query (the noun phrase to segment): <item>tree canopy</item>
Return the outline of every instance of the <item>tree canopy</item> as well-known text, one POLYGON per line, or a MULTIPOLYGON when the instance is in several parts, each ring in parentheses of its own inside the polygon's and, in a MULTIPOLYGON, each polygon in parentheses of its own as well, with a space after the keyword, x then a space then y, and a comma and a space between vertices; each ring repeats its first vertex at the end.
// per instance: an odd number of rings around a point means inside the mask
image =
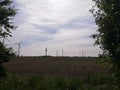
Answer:
POLYGON ((7 37, 12 36, 11 34, 11 30, 13 30, 17 27, 15 25, 14 27, 12 20, 13 20, 15 15, 16 15, 16 10, 14 6, 11 4, 14 3, 10 0, 0 0, 0 78, 5 75, 5 72, 3 66, 2 68, 2 63, 3 63, 9 60, 11 56, 15 55, 12 49, 13 48, 10 48, 6 47, 2 41, 2 39, 6 39, 7 37))
POLYGON ((12 7, 12 3, 14 3, 10 0, 0 0, 0 36, 5 38, 9 36, 11 36, 11 30, 15 29, 15 26, 14 26, 12 21, 14 17, 16 14, 16 9, 15 9, 13 5, 12 7))
POLYGON ((118 70, 120 70, 120 0, 93 0, 94 3, 95 1, 95 3, 91 10, 90 10, 95 18, 96 25, 98 26, 98 30, 96 30, 100 33, 97 34, 92 35, 94 36, 92 37, 96 39, 96 40, 95 44, 100 45, 100 46, 103 50, 105 55, 110 57, 112 61, 114 66, 117 67, 118 70))

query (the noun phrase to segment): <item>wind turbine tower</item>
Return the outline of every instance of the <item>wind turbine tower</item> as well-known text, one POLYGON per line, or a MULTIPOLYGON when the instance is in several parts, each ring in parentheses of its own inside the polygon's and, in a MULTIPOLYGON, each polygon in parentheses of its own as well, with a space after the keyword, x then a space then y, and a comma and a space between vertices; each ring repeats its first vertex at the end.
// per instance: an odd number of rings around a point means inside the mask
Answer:
POLYGON ((62 58, 64 55, 64 50, 62 48, 62 58))
POLYGON ((18 58, 20 55, 20 50, 22 41, 18 43, 16 43, 18 46, 18 58))
POLYGON ((45 56, 47 56, 47 51, 48 51, 46 46, 45 51, 45 56))

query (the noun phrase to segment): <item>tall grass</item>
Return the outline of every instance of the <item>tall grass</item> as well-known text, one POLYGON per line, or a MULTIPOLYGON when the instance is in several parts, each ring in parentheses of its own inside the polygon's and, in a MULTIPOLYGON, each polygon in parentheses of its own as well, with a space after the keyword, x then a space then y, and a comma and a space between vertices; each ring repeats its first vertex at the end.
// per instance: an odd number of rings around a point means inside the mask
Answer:
POLYGON ((89 76, 85 78, 79 79, 81 78, 72 78, 56 77, 51 77, 37 76, 33 75, 35 76, 30 76, 26 75, 22 76, 9 74, 8 76, 0 80, 0 90, 120 90, 120 85, 118 85, 114 82, 113 82, 114 80, 110 77, 98 75, 93 76, 89 76))

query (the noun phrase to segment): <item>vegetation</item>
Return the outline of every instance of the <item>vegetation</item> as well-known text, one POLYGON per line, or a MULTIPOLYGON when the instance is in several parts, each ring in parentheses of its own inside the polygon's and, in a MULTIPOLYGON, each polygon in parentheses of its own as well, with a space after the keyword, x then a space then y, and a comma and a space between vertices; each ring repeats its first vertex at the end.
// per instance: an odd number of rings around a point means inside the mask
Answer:
POLYGON ((120 85, 117 85, 115 82, 114 83, 112 78, 98 75, 97 76, 89 77, 89 76, 85 78, 79 79, 81 78, 72 78, 56 77, 50 77, 34 76, 25 76, 13 75, 9 74, 7 77, 1 80, 0 81, 0 90, 118 90, 120 89, 120 85))
POLYGON ((96 3, 95 4, 91 10, 90 10, 94 16, 95 17, 95 21, 98 27, 98 30, 96 30, 100 33, 93 35, 93 39, 94 38, 96 39, 96 43, 94 44, 100 45, 100 46, 103 50, 104 51, 104 55, 108 56, 109 57, 110 57, 114 67, 113 72, 114 70, 115 78, 116 76, 119 81, 120 81, 120 9, 119 4, 120 6, 120 0, 92 0, 96 3))
POLYGON ((10 56, 14 56, 15 54, 13 52, 12 48, 7 48, 3 45, 4 44, 0 42, 0 78, 4 76, 6 75, 4 74, 6 74, 4 69, 2 65, 2 63, 7 62, 10 58, 10 56))
POLYGON ((12 22, 13 18, 16 14, 16 8, 15 10, 13 5, 12 7, 12 3, 14 3, 10 0, 0 0, 0 36, 5 38, 9 36, 11 36, 11 30, 15 29, 16 28, 13 24, 12 22))
POLYGON ((110 75, 109 70, 109 65, 108 61, 109 61, 108 59, 106 63, 103 62, 106 61, 106 58, 102 58, 102 60, 98 58, 93 58, 85 57, 87 58, 73 57, 30 57, 16 57, 6 63, 4 63, 4 65, 9 72, 9 73, 13 72, 11 73, 13 74, 8 74, 8 76, 0 80, 0 90, 118 90, 120 89, 120 85, 116 82, 115 78, 110 75))
MULTIPOLYGON (((5 71, 3 67, 3 63, 9 61, 10 57, 14 55, 12 48, 8 48, 4 45, 4 41, 7 37, 12 36, 11 34, 11 30, 13 30, 16 28, 11 21, 16 14, 16 10, 12 5, 12 1, 10 0, 0 0, 0 86, 0 90, 119 90, 120 88, 120 84, 116 82, 115 78, 110 75, 111 76, 108 76, 109 72, 107 72, 107 74, 103 72, 99 72, 98 74, 93 74, 94 70, 98 71, 99 70, 103 71, 103 68, 99 67, 99 66, 96 61, 92 62, 88 60, 86 60, 87 64, 82 61, 81 63, 78 57, 77 60, 68 60, 71 58, 61 58, 62 60, 55 59, 57 58, 51 58, 55 60, 38 60, 40 59, 34 60, 13 60, 13 62, 12 63, 4 64, 9 70, 11 66, 12 71, 13 70, 14 75, 10 74, 3 78, 1 78, 1 77, 5 75, 5 71), (68 79, 68 77, 56 77, 53 74, 57 73, 57 75, 62 73, 63 74, 62 76, 67 73, 67 75, 73 74, 75 75, 71 75, 68 79), (39 76, 39 72, 39 70, 43 70, 42 71, 41 73, 45 73, 49 75, 47 76, 39 76), (26 74, 19 74, 22 73, 26 72, 24 70, 28 71, 33 69, 33 72, 30 71, 29 73, 25 75, 26 74), (79 78, 81 77, 78 76, 82 74, 78 72, 80 72, 81 71, 83 76, 86 75, 86 77, 79 78), (99 73, 103 73, 107 75, 102 75, 99 73), (16 71, 18 71, 17 74, 19 75, 15 75, 16 71), (92 74, 91 76, 89 72, 89 70, 92 74), (38 74, 38 75, 33 75, 34 73, 38 74), (44 72, 44 71, 48 71, 48 73, 44 72), (53 75, 54 77, 50 77, 50 75, 52 76, 53 75), (76 78, 74 77, 76 74, 76 78), (28 74, 30 73, 31 75, 29 75, 28 74), (67 59, 65 60, 62 59, 67 59), (20 71, 17 70, 19 69, 20 71)), ((117 71, 116 75, 117 79, 120 79, 120 60, 119 62, 120 56, 120 22, 120 10, 119 6, 120 4, 120 0, 93 0, 95 3, 95 5, 91 11, 95 17, 96 24, 98 25, 98 30, 99 34, 96 34, 92 36, 97 39, 96 40, 96 44, 100 45, 103 50, 105 55, 110 57, 113 63, 114 67, 117 67, 113 70, 117 71), (97 6, 97 10, 95 9, 97 6)), ((108 69, 104 71, 108 71, 109 67, 109 64, 111 67, 111 64, 105 63, 105 66, 108 66, 108 69)), ((45 59, 49 59, 52 57, 45 57, 45 59)), ((29 59, 27 58, 20 58, 23 59, 29 59)))
POLYGON ((13 18, 16 14, 16 9, 14 9, 14 7, 12 5, 12 1, 10 0, 0 0, 0 78, 5 75, 5 72, 2 66, 2 62, 3 63, 9 60, 10 57, 14 55, 12 48, 7 48, 4 44, 4 40, 9 36, 13 36, 11 34, 11 30, 15 29, 15 27, 12 23, 12 20, 13 18), (3 39, 3 43, 2 41, 3 39))

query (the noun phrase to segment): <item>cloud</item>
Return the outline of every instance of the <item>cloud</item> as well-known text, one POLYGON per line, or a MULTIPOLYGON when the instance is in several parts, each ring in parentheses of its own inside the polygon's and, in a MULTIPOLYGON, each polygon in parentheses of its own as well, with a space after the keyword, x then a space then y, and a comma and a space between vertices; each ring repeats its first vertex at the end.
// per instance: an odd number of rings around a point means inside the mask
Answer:
MULTIPOLYGON (((97 26, 95 24, 94 20, 92 16, 89 12, 89 8, 90 9, 92 5, 92 1, 90 0, 33 0, 14 0, 15 3, 13 4, 19 9, 18 12, 19 12, 17 16, 15 18, 15 23, 18 27, 19 28, 15 31, 13 31, 13 36, 14 37, 10 38, 12 44, 13 43, 23 41, 21 50, 21 54, 24 55, 38 55, 38 52, 44 54, 44 50, 46 46, 47 45, 49 49, 49 53, 52 55, 55 55, 55 51, 57 50, 61 50, 63 47, 65 51, 66 50, 67 55, 72 55, 72 51, 76 52, 77 53, 81 51, 82 50, 86 50, 87 53, 88 51, 87 55, 96 56, 97 56, 98 53, 101 52, 98 47, 94 47, 93 44, 94 44, 94 40, 91 38, 89 37, 93 34, 96 33, 97 26)), ((14 49, 17 50, 15 45, 13 45, 14 49)))

